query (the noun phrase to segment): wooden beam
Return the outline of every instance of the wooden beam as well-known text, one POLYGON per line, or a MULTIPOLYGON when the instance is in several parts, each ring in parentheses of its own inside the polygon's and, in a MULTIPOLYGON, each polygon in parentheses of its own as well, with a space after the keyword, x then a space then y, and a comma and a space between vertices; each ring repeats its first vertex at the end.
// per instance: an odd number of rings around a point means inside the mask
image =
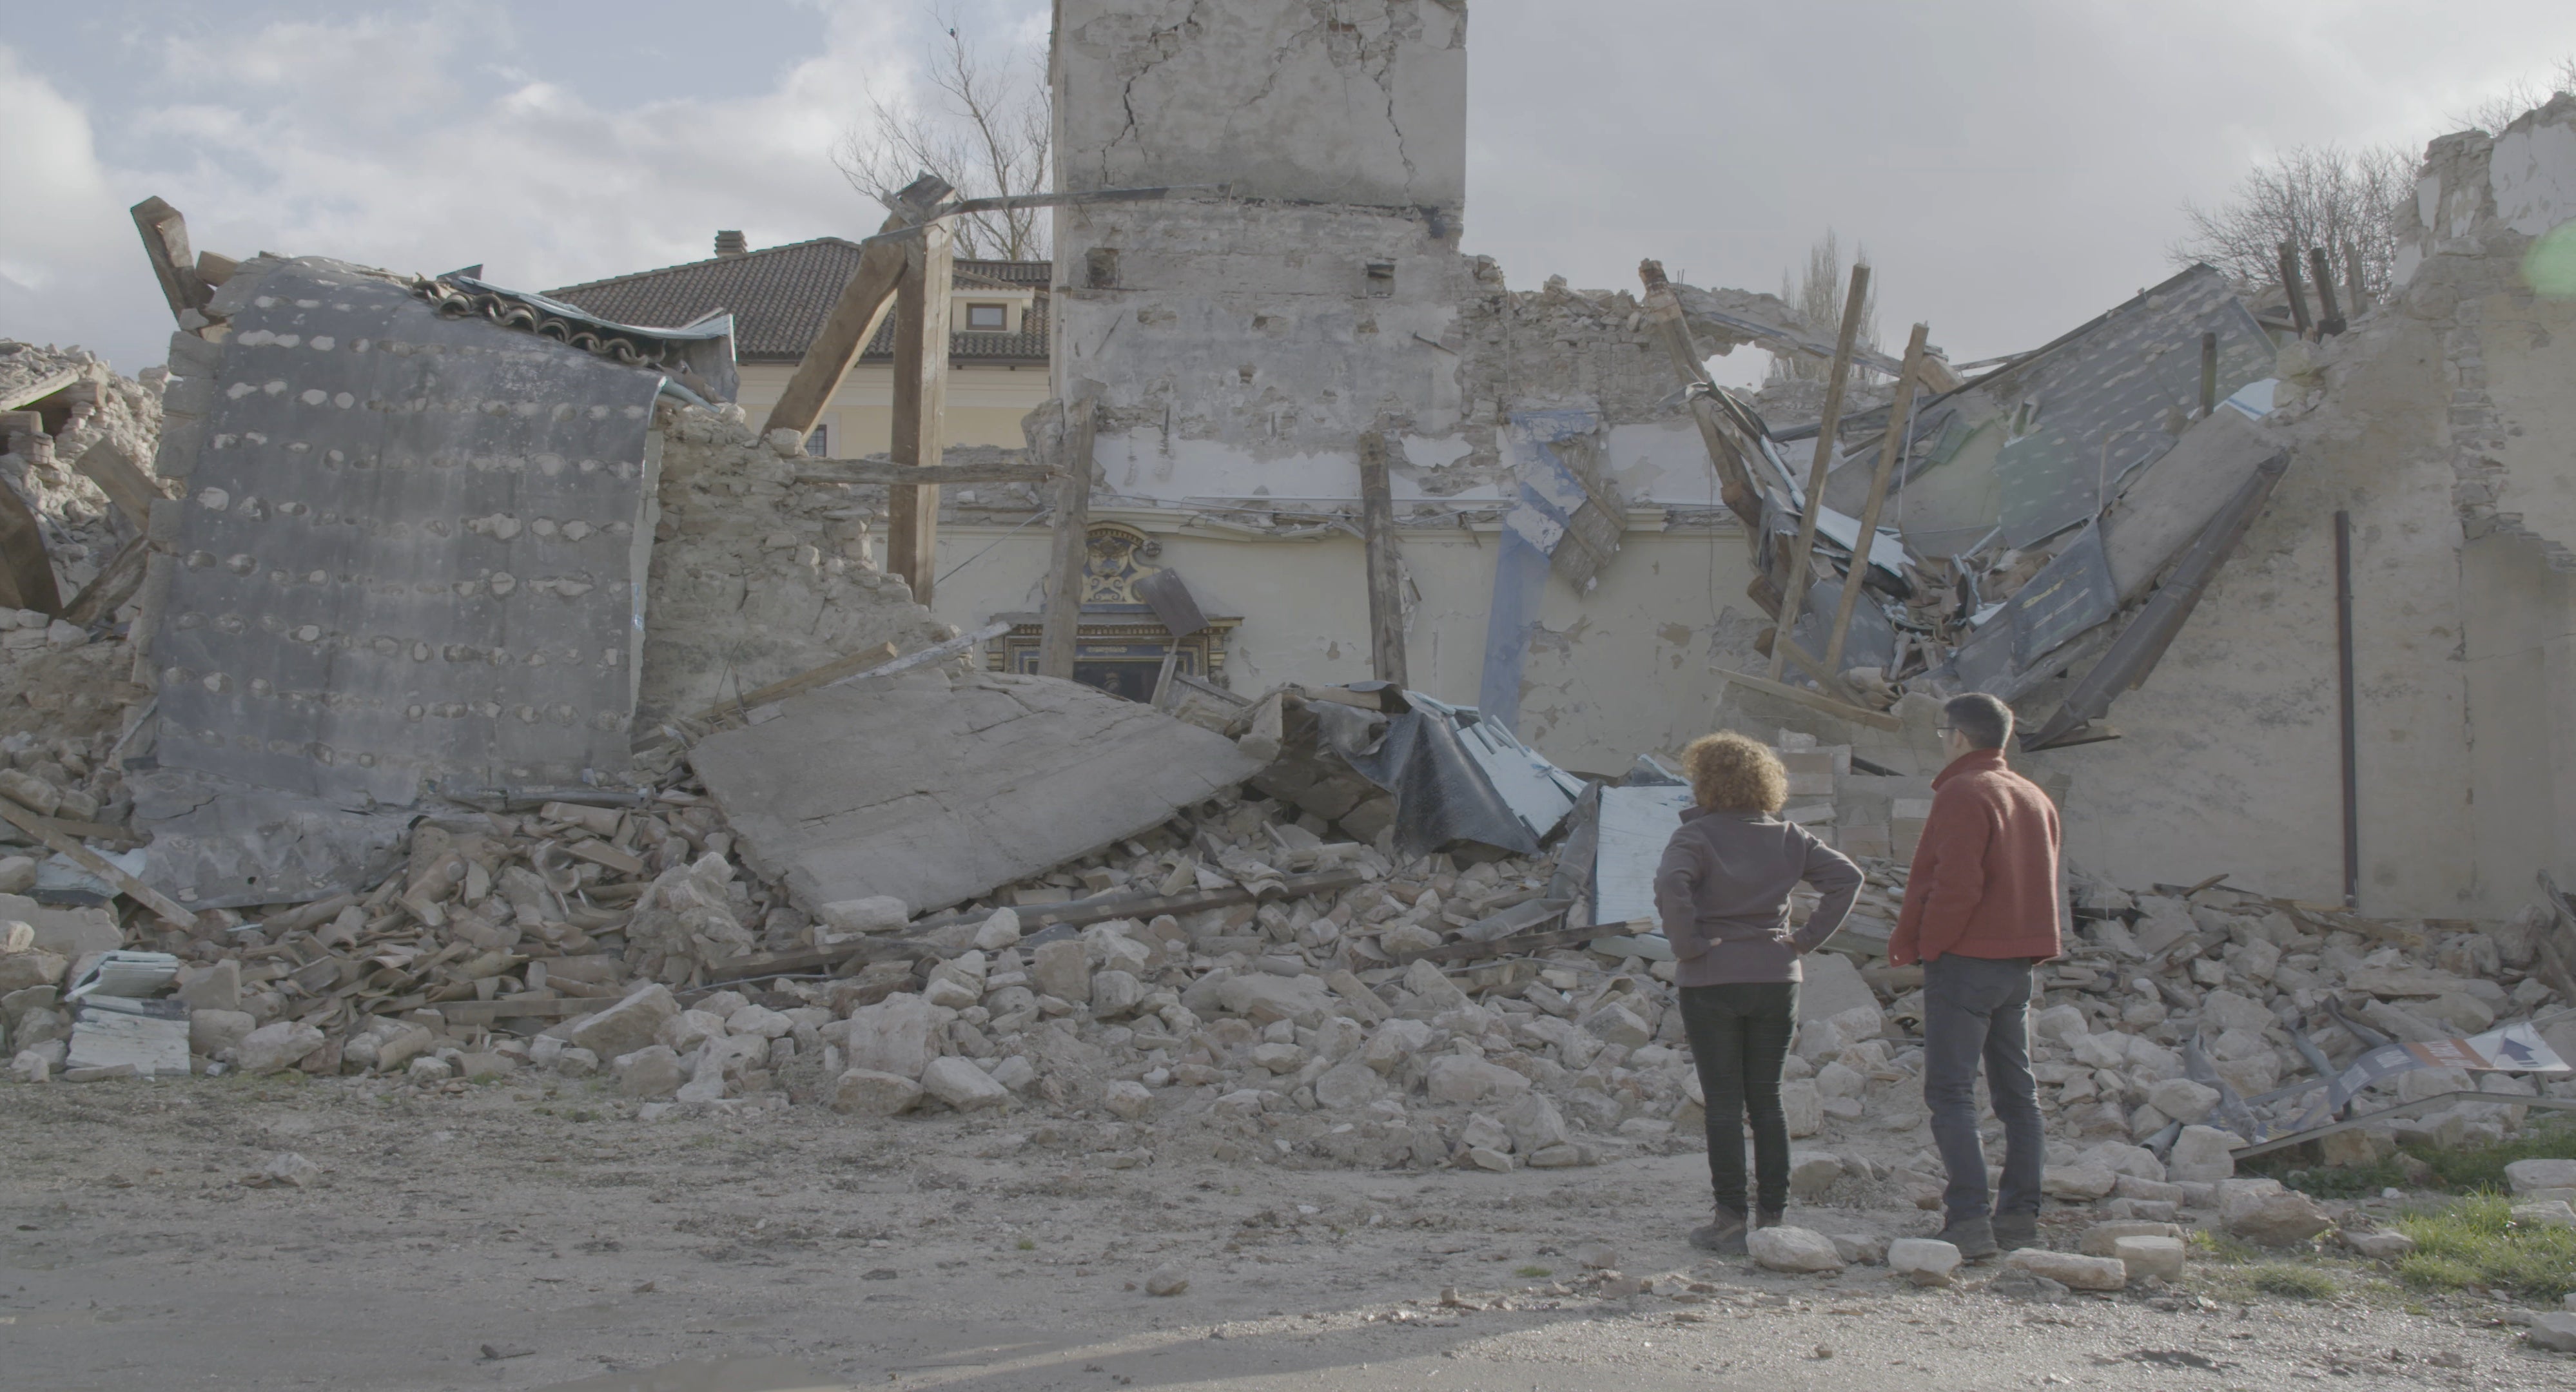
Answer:
POLYGON ((1827 671, 1839 674, 1844 646, 1874 551, 1876 529, 1892 474, 1907 445, 1908 416, 1927 349, 1928 324, 1914 324, 1889 409, 1888 424, 1861 518, 1854 556, 1848 569, 1822 663, 1827 671))
POLYGON ((0 604, 19 609, 31 609, 58 617, 63 607, 38 520, 13 488, 0 487, 0 604))
MULTIPOLYGON (((1749 527, 1759 526, 1761 495, 1715 403, 1703 393, 1693 392, 1689 399, 1690 409, 1719 480, 1722 501, 1749 527)), ((1645 290, 1645 320, 1662 341, 1675 370, 1687 385, 1708 384, 1703 358, 1691 334, 1677 298, 1658 260, 1641 260, 1639 271, 1645 290)))
POLYGON ((189 931, 195 924, 195 913, 157 892, 64 832, 56 822, 16 803, 13 799, 0 795, 0 817, 33 836, 46 847, 68 857, 90 873, 105 880, 173 926, 189 931))
POLYGON ((86 451, 74 464, 75 471, 97 484, 115 506, 139 528, 149 527, 149 503, 164 496, 147 475, 114 443, 102 439, 86 451))
POLYGON ((898 654, 894 644, 887 642, 843 657, 778 682, 765 685, 709 708, 696 718, 710 720, 803 693, 829 684, 842 677, 856 674, 893 660, 898 654))
POLYGON ((156 195, 132 206, 130 211, 155 274, 175 319, 190 309, 202 309, 212 295, 197 274, 183 215, 156 195))
POLYGON ((86 627, 123 606, 140 589, 150 554, 147 537, 137 536, 126 544, 65 607, 61 616, 67 622, 86 627))
POLYGON ((878 459, 830 460, 811 460, 806 469, 794 475, 798 483, 876 485, 1023 482, 1050 482, 1059 477, 1060 469, 1046 463, 997 461, 988 463, 905 465, 878 459))
POLYGON ((1093 449, 1096 433, 1096 399, 1086 394, 1068 413, 1062 446, 1066 467, 1058 488, 1053 525, 1049 593, 1045 602, 1036 674, 1069 680, 1073 677, 1083 596, 1093 449))
MULTIPOLYGON (((86 368, 65 368, 10 388, 0 388, 0 413, 17 411, 78 383, 87 377, 86 368)), ((5 447, 6 440, 0 437, 0 447, 5 447)))
POLYGON ((1401 603, 1401 585, 1384 434, 1373 429, 1360 435, 1359 460, 1366 559, 1366 581, 1372 640, 1372 672, 1376 679, 1404 689, 1409 683, 1401 603))
MULTIPOLYGON (((908 246, 905 271, 896 291, 892 460, 900 466, 942 464, 954 240, 946 224, 935 223, 925 228, 920 242, 908 246)), ((935 583, 938 486, 896 484, 889 489, 888 571, 906 578, 915 603, 931 605, 935 583)))
POLYGON ((1783 699, 1850 721, 1889 731, 1901 732, 1904 727, 1901 719, 1891 714, 1837 700, 1832 697, 1798 687, 1733 670, 1719 669, 1716 674, 1721 680, 1742 686, 1749 690, 1783 699))
POLYGON ((1784 674, 1788 648, 1795 646, 1794 630, 1807 590, 1824 487, 1835 456, 1839 417, 1872 271, 1864 262, 1852 267, 1850 285, 1830 374, 1793 559, 1788 574, 1769 675, 1776 683, 1784 674))
MULTIPOLYGON (((810 435, 821 414, 876 331, 907 262, 904 242, 872 242, 863 248, 858 265, 763 426, 763 430, 794 429, 800 437, 810 435)), ((881 231, 895 231, 912 224, 900 211, 886 220, 881 231)))

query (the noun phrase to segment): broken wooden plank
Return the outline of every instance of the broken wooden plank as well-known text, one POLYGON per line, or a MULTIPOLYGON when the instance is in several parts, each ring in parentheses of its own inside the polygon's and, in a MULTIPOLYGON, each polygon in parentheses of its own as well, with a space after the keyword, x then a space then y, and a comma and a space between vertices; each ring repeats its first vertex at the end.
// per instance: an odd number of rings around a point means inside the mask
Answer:
POLYGON ((503 1018, 538 1019, 563 1019, 590 1015, 618 1004, 622 996, 557 996, 526 998, 500 997, 492 1000, 454 1001, 442 1003, 436 1007, 447 1024, 491 1024, 503 1018))
MULTIPOLYGON (((1796 646, 1794 631, 1807 590, 1825 486, 1836 452, 1836 438, 1852 355, 1865 305, 1871 272, 1866 263, 1854 263, 1836 350, 1832 359, 1820 426, 1804 497, 1793 560, 1787 576, 1769 676, 1776 683, 1784 674, 1789 648, 1796 646)), ((1861 561, 1865 565, 1870 538, 1860 537, 1861 561)), ((1839 677, 1830 674, 1821 679, 1839 685, 1839 677)))
POLYGON ((732 700, 710 707, 696 718, 710 720, 791 697, 894 660, 898 654, 894 644, 887 642, 843 657, 783 680, 759 687, 732 700))
POLYGON ((50 849, 69 858, 92 874, 105 880, 168 923, 183 930, 195 927, 195 914, 114 865, 66 833, 54 820, 36 813, 5 796, 0 796, 0 817, 28 833, 50 849))
MULTIPOLYGON (((1520 955, 1583 944, 1597 938, 1626 936, 1659 930, 1655 921, 1644 919, 1523 933, 1483 942, 1460 941, 1406 957, 1405 961, 1461 962, 1520 955)), ((1566 906, 1558 905, 1553 912, 1562 914, 1566 906)))
POLYGON ((1913 326, 1889 410, 1889 421, 1861 516, 1853 560, 1847 572, 1821 664, 1829 672, 1840 675, 1843 650, 1875 548, 1876 530, 1891 478, 1908 442, 1909 413, 1927 350, 1928 325, 1919 322, 1913 326))
POLYGON ((999 461, 984 463, 905 465, 882 459, 815 459, 793 476, 797 482, 810 484, 907 485, 1054 481, 1060 471, 1044 463, 999 461))
POLYGON ((0 606, 36 610, 50 616, 59 616, 63 607, 39 523, 15 489, 0 486, 0 606))
MULTIPOLYGON (((915 924, 906 934, 881 936, 795 952, 749 956, 711 964, 707 986, 831 969, 852 963, 938 955, 944 950, 928 941, 923 929, 952 926, 968 917, 958 913, 915 924)), ((1253 892, 1240 887, 1183 895, 1085 901, 1059 906, 1027 906, 1020 910, 1026 932, 1053 925, 1078 926, 1120 918, 1148 919, 1161 914, 1177 914, 1254 902, 1253 892)), ((1286 878, 1274 898, 1288 899, 1348 889, 1367 882, 1369 876, 1356 870, 1286 878)))
POLYGON ((1901 719, 1891 714, 1848 703, 1818 692, 1728 669, 1718 669, 1715 674, 1722 680, 1740 685, 1752 691, 1781 698, 1847 720, 1890 731, 1901 731, 1904 727, 1901 719))
POLYGON ((132 206, 130 212, 174 319, 192 310, 202 310, 212 293, 197 274, 183 215, 156 195, 132 206))
POLYGON ((150 553, 147 537, 138 535, 117 552, 103 569, 64 608, 61 617, 67 622, 86 627, 114 613, 140 591, 150 553))
POLYGON ((1690 409, 1720 483, 1721 500, 1749 528, 1760 525, 1761 495, 1735 441, 1707 389, 1711 387, 1704 368, 1705 359, 1694 340, 1675 294, 1659 261, 1643 259, 1638 269, 1645 288, 1645 320, 1664 344, 1666 352, 1689 391, 1690 409))
MULTIPOLYGON (((896 465, 916 467, 943 463, 945 406, 950 344, 950 311, 953 270, 953 235, 947 224, 927 226, 919 243, 906 247, 906 268, 896 292, 893 423, 890 457, 896 465)), ((888 572, 906 577, 914 602, 930 606, 934 597, 939 492, 936 484, 897 483, 888 489, 888 572)))
POLYGON ((890 305, 908 262, 905 242, 880 239, 920 224, 953 189, 943 181, 927 174, 897 194, 877 237, 863 243, 859 263, 762 427, 764 433, 782 428, 794 430, 801 439, 810 435, 822 413, 869 342, 890 305))
POLYGON ((1401 688, 1409 684, 1401 601, 1400 559, 1397 553, 1384 434, 1371 429, 1360 436, 1359 457, 1366 566, 1365 576, 1371 627, 1373 677, 1401 688))
POLYGON ((1070 408, 1062 441, 1067 466, 1058 488, 1053 524, 1048 593, 1044 608, 1036 669, 1038 675, 1070 680, 1074 673, 1088 554, 1088 516, 1097 411, 1095 399, 1087 395, 1070 408))
POLYGON ((164 496, 142 470, 113 442, 102 440, 83 453, 73 466, 75 471, 96 483, 114 505, 139 529, 149 526, 149 503, 164 496))

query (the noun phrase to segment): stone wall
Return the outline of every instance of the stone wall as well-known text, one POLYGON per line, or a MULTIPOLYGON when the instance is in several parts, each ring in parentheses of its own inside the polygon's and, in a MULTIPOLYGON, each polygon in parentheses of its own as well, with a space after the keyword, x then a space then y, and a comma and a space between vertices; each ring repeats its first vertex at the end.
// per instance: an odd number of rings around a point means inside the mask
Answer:
POLYGON ((794 474, 805 458, 800 443, 783 431, 776 442, 763 440, 735 406, 717 413, 665 403, 656 414, 661 447, 659 505, 644 614, 646 633, 637 729, 649 729, 654 718, 698 713, 730 697, 798 674, 852 652, 890 640, 906 652, 955 635, 913 600, 903 578, 879 572, 870 525, 882 511, 844 484, 798 484, 794 474))

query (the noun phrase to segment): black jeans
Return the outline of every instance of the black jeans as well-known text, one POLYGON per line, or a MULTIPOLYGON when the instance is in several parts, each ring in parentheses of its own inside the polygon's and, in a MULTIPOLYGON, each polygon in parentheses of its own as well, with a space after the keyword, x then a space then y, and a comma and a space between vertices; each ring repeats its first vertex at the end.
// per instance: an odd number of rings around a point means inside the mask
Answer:
POLYGON ((1989 1212, 2034 1216, 2041 1207, 2045 1141, 2030 1058, 2028 1024, 2033 986, 2033 962, 2028 959, 1979 959, 1946 954, 1926 964, 1924 995, 1924 1090, 1933 1136, 1949 1175, 1944 1207, 1951 1221, 1988 1216, 1989 1212), (1991 1107, 2006 1131, 2000 1190, 1990 1202, 1985 1155, 1975 1110, 1975 1080, 1982 1062, 1991 1107))
POLYGON ((1738 1212, 1747 1211, 1743 1128, 1747 1112, 1751 1115, 1758 1207, 1775 1211, 1785 1207, 1789 1180, 1789 1139, 1781 1099, 1782 1073, 1798 1018, 1799 982, 1774 982, 1682 987, 1679 1005, 1704 1095, 1710 1170, 1716 1201, 1738 1212))

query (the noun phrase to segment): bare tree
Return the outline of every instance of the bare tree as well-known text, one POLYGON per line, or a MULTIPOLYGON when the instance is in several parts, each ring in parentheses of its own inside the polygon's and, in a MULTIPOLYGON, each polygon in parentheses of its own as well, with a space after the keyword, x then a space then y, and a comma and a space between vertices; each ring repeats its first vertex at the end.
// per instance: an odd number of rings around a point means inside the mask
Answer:
POLYGON ((2576 94, 2576 53, 2558 60, 2551 74, 2543 81, 2517 80, 2495 95, 2464 111, 2453 113, 2450 119, 2460 127, 2480 130, 2492 135, 2500 133, 2514 120, 2561 94, 2576 94))
POLYGON ((2182 207, 2191 235, 2169 248, 2169 258, 2179 267, 2207 261, 2248 294, 2279 281, 2279 250, 2286 244, 2298 253, 2302 276, 2307 274, 2307 250, 2323 248, 2339 284, 2349 279, 2349 267, 2358 260, 2366 291, 2375 301, 2388 295, 2395 254, 2394 220, 2399 207, 2413 195, 2414 158, 2397 146, 2370 147, 2354 153, 2329 145, 2295 148, 2255 168, 2223 203, 2209 209, 2187 202, 2182 207))
MULTIPOLYGON (((1050 176, 1052 109, 1043 53, 1014 52, 993 63, 961 32, 952 8, 932 12, 946 41, 924 66, 920 100, 890 100, 874 89, 865 93, 867 112, 847 129, 833 153, 836 164, 856 190, 891 206, 894 194, 924 172, 935 174, 969 198, 1045 192, 1050 176)), ((1046 258, 1050 224, 1045 209, 1024 209, 968 215, 955 220, 959 256, 1018 260, 1046 258)))
MULTIPOLYGON (((1793 307, 1809 333, 1830 342, 1838 336, 1848 289, 1848 272, 1835 231, 1829 228, 1811 247, 1804 275, 1793 286, 1789 272, 1783 271, 1781 298, 1793 307)), ((1830 362, 1801 355, 1775 355, 1771 376, 1795 382, 1824 383, 1832 371, 1830 362)), ((1877 287, 1874 282, 1865 295, 1857 347, 1875 352, 1879 345, 1876 324, 1877 287)), ((1854 261, 1867 262, 1866 247, 1855 248, 1854 261)), ((1856 369, 1850 385, 1861 381, 1856 369)))

